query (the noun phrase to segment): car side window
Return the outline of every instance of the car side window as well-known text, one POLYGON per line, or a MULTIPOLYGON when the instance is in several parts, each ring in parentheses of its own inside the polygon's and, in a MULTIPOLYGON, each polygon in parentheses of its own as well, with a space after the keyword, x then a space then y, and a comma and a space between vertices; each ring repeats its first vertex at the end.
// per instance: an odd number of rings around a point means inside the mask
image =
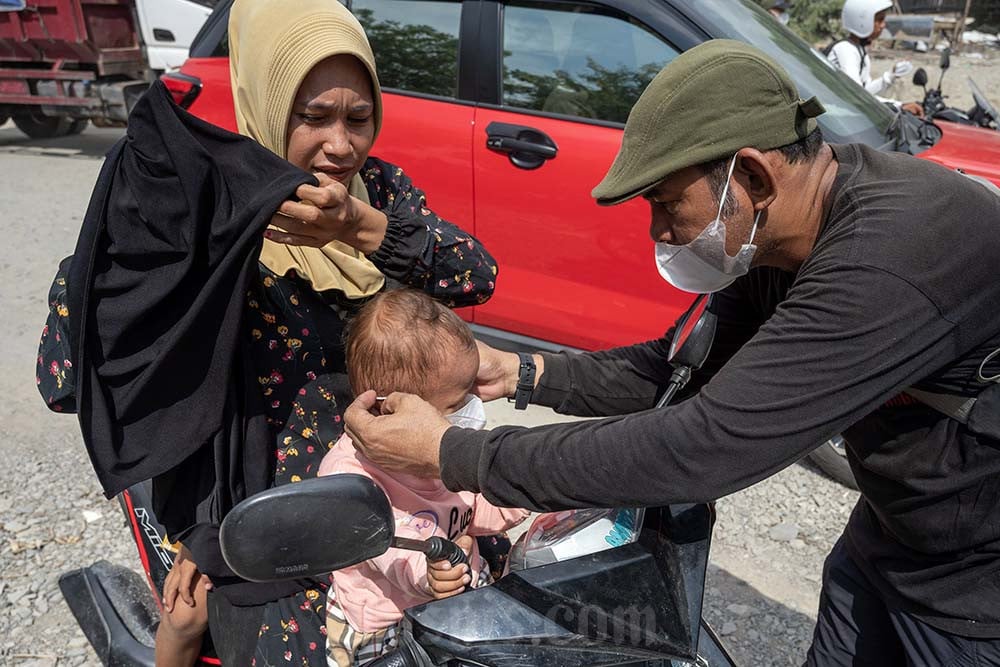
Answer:
POLYGON ((502 104, 506 106, 605 121, 624 123, 631 108, 647 85, 663 66, 680 53, 635 20, 606 9, 588 5, 542 4, 507 4, 504 9, 503 26, 503 73, 502 104))
POLYGON ((438 0, 352 0, 351 9, 363 26, 374 51, 381 86, 410 92, 449 97, 457 97, 459 32, 462 2, 438 0))

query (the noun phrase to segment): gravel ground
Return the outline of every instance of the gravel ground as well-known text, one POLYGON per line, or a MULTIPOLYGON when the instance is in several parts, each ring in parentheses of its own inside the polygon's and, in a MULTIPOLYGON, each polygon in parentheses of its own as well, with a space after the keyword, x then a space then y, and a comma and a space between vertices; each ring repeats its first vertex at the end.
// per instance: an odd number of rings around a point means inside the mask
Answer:
MULTIPOLYGON (((103 155, 120 132, 90 128, 81 136, 47 142, 26 140, 9 123, 0 130, 0 208, 4 213, 4 247, 0 254, 0 302, 5 306, 0 331, 4 346, 0 364, 0 454, 10 465, 0 467, 0 647, 0 665, 43 667, 99 664, 58 592, 57 577, 62 573, 103 559, 139 570, 137 557, 117 504, 103 498, 82 446, 74 418, 48 413, 34 389, 34 361, 38 334, 46 315, 45 294, 59 259, 70 253, 103 155)), ((704 611, 740 664, 799 665, 812 636, 823 558, 839 535, 857 496, 806 466, 794 465, 770 479, 720 501, 704 611)), ((984 57, 957 56, 944 86, 958 107, 971 106, 963 80, 970 74, 993 100, 1000 103, 1000 70, 993 52, 984 57)), ((543 409, 514 413, 507 405, 490 405, 490 422, 536 424, 562 419, 543 409)), ((881 50, 875 55, 876 74, 894 60, 907 58, 926 68, 936 83, 936 56, 881 50)), ((898 99, 917 99, 917 94, 900 86, 898 99)))
MULTIPOLYGON (((973 107, 974 103, 966 79, 971 77, 995 106, 1000 105, 1000 49, 970 47, 951 57, 951 66, 944 76, 942 88, 948 104, 963 110, 973 107)), ((936 87, 941 71, 939 67, 940 52, 920 53, 908 50, 879 47, 872 50, 872 76, 878 76, 891 68, 894 62, 907 59, 913 63, 915 69, 922 66, 927 72, 930 87, 936 87)), ((922 88, 912 85, 912 73, 902 80, 896 82, 884 96, 905 102, 922 101, 924 96, 922 88)))

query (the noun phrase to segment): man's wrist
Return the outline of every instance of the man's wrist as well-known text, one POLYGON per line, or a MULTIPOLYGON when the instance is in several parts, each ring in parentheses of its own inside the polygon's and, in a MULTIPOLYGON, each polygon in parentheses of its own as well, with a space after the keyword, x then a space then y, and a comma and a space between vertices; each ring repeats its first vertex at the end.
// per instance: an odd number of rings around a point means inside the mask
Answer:
POLYGON ((518 353, 518 375, 513 399, 515 410, 522 410, 526 409, 536 385, 537 367, 533 356, 525 353, 518 353))

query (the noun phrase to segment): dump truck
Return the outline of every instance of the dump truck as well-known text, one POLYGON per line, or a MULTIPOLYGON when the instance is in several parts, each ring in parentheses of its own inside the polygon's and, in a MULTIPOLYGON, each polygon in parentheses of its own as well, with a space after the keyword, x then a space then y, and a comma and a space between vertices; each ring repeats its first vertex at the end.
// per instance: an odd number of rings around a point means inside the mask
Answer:
POLYGON ((51 138, 81 132, 90 121, 99 126, 123 126, 134 103, 161 72, 183 64, 189 46, 218 0, 0 0, 0 126, 10 118, 22 132, 33 138, 51 138))

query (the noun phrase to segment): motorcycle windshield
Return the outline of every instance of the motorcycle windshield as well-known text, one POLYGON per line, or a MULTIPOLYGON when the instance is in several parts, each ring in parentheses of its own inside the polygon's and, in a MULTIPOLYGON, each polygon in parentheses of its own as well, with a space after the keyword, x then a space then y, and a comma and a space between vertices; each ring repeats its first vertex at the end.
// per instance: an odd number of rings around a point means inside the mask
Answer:
POLYGON ((788 71, 804 100, 816 95, 826 108, 826 113, 817 118, 827 141, 833 143, 864 143, 874 147, 882 147, 887 143, 886 134, 894 116, 888 108, 847 76, 833 67, 824 56, 764 11, 753 0, 700 0, 686 5, 696 15, 696 21, 715 38, 735 39, 755 46, 773 58, 788 71))

